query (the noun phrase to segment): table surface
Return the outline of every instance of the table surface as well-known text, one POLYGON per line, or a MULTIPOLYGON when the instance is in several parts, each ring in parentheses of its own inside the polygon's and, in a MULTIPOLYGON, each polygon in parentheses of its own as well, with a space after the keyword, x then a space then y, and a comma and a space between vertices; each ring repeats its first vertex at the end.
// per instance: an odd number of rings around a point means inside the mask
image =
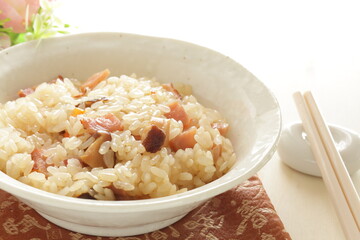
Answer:
MULTIPOLYGON (((300 120, 291 97, 294 91, 301 90, 311 90, 316 98, 325 118, 328 122, 346 127, 360 132, 360 42, 358 5, 356 1, 279 1, 254 1, 202 0, 193 1, 187 0, 176 1, 154 0, 150 1, 82 0, 63 0, 55 13, 64 21, 74 27, 70 32, 107 31, 116 31, 180 39, 208 47, 229 56, 244 66, 268 86, 278 99, 282 110, 284 125, 300 120)), ((321 178, 304 175, 284 165, 276 154, 259 173, 265 187, 287 230, 294 240, 309 240, 313 239, 340 240, 345 238, 328 194, 321 178)), ((360 170, 352 176, 356 189, 360 193, 360 170)))

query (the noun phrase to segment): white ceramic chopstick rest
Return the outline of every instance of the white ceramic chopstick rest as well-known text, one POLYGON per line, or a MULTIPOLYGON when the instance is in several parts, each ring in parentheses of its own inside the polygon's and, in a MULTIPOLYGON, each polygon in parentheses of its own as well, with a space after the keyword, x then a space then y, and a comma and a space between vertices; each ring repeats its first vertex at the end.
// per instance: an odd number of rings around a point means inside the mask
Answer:
MULTIPOLYGON (((290 167, 303 173, 319 177, 321 177, 321 173, 312 153, 306 134, 301 123, 297 122, 285 126, 282 132, 278 147, 278 154, 283 162, 290 167)), ((360 136, 353 131, 334 125, 329 125, 330 130, 334 139, 336 146, 342 157, 349 173, 351 175, 360 169, 360 136)))

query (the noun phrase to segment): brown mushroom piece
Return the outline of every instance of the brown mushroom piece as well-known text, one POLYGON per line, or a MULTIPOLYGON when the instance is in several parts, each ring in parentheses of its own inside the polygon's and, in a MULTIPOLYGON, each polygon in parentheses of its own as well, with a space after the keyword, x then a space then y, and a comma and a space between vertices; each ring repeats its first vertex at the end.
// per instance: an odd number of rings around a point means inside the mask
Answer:
POLYGON ((164 132, 158 127, 156 125, 152 125, 150 129, 142 143, 145 148, 147 152, 154 153, 160 150, 163 145, 165 141, 166 136, 164 132))
POLYGON ((87 100, 76 105, 75 107, 81 107, 85 108, 90 107, 95 103, 100 101, 104 103, 108 102, 109 100, 109 99, 105 97, 101 97, 96 99, 87 100))
POLYGON ((86 164, 93 168, 98 167, 103 167, 105 168, 106 166, 103 160, 103 156, 99 152, 100 146, 106 141, 110 141, 111 139, 111 135, 105 132, 102 132, 98 138, 88 147, 84 154, 80 158, 81 161, 86 164))
POLYGON ((95 198, 88 193, 84 193, 80 195, 79 194, 78 198, 85 199, 97 200, 95 198))

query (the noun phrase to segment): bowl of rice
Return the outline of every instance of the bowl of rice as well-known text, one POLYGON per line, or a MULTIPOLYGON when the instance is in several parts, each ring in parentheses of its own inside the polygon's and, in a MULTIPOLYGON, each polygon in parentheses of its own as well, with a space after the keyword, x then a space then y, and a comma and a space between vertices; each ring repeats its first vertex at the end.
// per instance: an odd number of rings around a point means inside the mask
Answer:
POLYGON ((92 235, 109 236, 130 236, 157 230, 173 223, 207 200, 232 188, 256 174, 274 154, 281 130, 281 115, 277 100, 264 84, 239 64, 218 52, 193 44, 176 40, 122 33, 84 33, 22 44, 0 51, 0 188, 10 193, 34 209, 46 219, 69 230, 92 235))

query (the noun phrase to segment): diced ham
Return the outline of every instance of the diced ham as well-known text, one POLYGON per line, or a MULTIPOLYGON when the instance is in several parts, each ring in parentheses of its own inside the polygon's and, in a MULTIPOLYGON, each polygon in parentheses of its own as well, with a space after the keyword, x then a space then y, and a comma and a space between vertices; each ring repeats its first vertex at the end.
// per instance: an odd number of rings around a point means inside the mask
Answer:
POLYGON ((164 114, 164 116, 170 119, 171 118, 172 118, 183 123, 184 129, 186 129, 189 127, 190 121, 190 120, 182 105, 179 102, 175 101, 177 102, 173 102, 168 105, 170 109, 170 112, 164 114))
POLYGON ((66 167, 68 164, 68 159, 65 159, 63 162, 66 167))
POLYGON ((109 141, 112 139, 111 138, 110 134, 103 133, 88 147, 83 156, 80 157, 80 160, 84 163, 93 168, 98 167, 103 167, 105 168, 106 166, 103 160, 103 156, 99 152, 100 147, 105 141, 109 141))
POLYGON ((133 135, 134 139, 138 141, 141 140, 141 136, 139 135, 133 135))
POLYGON ((80 87, 81 92, 84 93, 89 89, 91 90, 97 86, 100 82, 104 80, 110 75, 110 71, 107 69, 106 69, 102 71, 94 74, 87 79, 80 87))
POLYGON ((104 116, 95 118, 84 118, 80 120, 85 129, 91 134, 93 134, 99 132, 114 132, 118 130, 121 131, 124 129, 122 124, 120 120, 113 114, 109 113, 104 116))
POLYGON ((34 92, 34 88, 25 88, 27 89, 22 89, 18 91, 18 96, 21 97, 25 97, 30 94, 34 92))
POLYGON ((199 120, 197 119, 191 118, 189 121, 188 128, 194 126, 198 128, 199 126, 199 120))
POLYGON ((175 96, 180 99, 182 99, 182 96, 181 95, 176 88, 175 89, 172 83, 168 83, 170 84, 163 84, 161 85, 165 90, 170 92, 175 96))
POLYGON ((160 150, 163 145, 165 141, 166 136, 164 132, 158 127, 156 125, 152 125, 151 129, 150 130, 147 134, 145 138, 142 143, 148 153, 149 152, 154 153, 160 150))
POLYGON ((216 122, 211 124, 212 128, 217 129, 218 129, 218 130, 222 136, 225 136, 227 133, 229 128, 229 124, 228 123, 220 122, 216 122))
POLYGON ((32 171, 35 171, 47 175, 48 173, 47 169, 48 165, 46 162, 46 158, 43 154, 43 150, 35 148, 31 154, 31 157, 34 162, 34 165, 32 171))
POLYGON ((196 143, 196 141, 194 137, 196 133, 196 129, 195 127, 191 127, 180 134, 174 138, 169 141, 170 146, 171 150, 175 152, 180 149, 193 148, 196 143))

